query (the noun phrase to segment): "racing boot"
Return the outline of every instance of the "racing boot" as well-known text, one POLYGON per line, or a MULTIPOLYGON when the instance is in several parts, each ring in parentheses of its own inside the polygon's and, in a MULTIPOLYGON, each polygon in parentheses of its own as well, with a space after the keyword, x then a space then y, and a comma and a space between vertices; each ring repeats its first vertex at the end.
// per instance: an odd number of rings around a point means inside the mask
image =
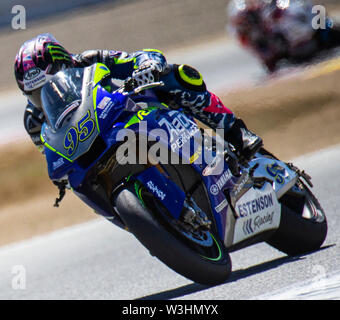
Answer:
POLYGON ((240 161, 249 161, 255 154, 263 146, 263 142, 261 138, 249 130, 247 128, 244 122, 240 119, 236 117, 235 121, 229 130, 225 132, 224 139, 235 147, 237 156, 240 158, 240 161))
POLYGON ((213 123, 212 127, 224 129, 224 140, 230 143, 234 146, 236 150, 236 154, 241 162, 250 160, 255 153, 262 147, 263 143, 261 138, 255 134, 248 130, 244 122, 240 119, 235 117, 232 111, 224 105, 222 101, 213 93, 209 92, 210 96, 210 105, 203 110, 208 113, 210 123, 213 123))

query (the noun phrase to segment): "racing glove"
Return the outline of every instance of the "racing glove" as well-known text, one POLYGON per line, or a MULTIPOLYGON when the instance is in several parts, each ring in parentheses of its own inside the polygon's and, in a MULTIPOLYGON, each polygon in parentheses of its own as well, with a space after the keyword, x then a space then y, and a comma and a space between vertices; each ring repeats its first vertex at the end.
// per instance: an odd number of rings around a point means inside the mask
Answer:
POLYGON ((133 72, 132 77, 136 82, 139 86, 145 85, 151 83, 159 81, 160 77, 160 73, 162 72, 162 68, 159 64, 159 63, 153 60, 149 60, 140 65, 139 68, 133 72))

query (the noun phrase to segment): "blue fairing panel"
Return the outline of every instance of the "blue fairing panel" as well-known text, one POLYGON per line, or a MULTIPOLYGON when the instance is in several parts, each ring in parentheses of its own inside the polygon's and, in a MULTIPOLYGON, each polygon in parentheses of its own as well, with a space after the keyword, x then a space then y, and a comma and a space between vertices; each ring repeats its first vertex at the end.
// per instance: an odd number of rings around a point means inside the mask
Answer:
POLYGON ((148 190, 151 193, 161 202, 174 217, 176 219, 178 219, 181 213, 185 199, 185 195, 183 191, 174 183, 158 171, 156 167, 151 167, 140 174, 135 178, 142 183, 148 190))

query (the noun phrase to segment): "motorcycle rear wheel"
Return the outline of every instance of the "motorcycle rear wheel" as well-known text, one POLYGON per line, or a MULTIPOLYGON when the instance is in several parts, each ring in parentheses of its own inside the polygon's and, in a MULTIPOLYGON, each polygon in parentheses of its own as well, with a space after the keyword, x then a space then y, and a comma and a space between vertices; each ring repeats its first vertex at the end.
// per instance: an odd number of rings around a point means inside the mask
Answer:
MULTIPOLYGON (((318 200, 307 186, 299 179, 295 186, 290 189, 284 196, 280 198, 281 208, 281 219, 279 227, 270 239, 265 242, 279 250, 291 256, 303 254, 320 249, 327 235, 327 221, 325 213, 318 200)), ((263 148, 260 151, 260 153, 270 158, 277 159, 272 153, 263 148)))
POLYGON ((279 250, 291 256, 303 254, 317 250, 322 246, 327 234, 327 221, 325 213, 317 199, 305 184, 304 185, 300 179, 295 186, 280 199, 282 207, 280 225, 278 229, 274 234, 267 242, 269 244, 279 250))

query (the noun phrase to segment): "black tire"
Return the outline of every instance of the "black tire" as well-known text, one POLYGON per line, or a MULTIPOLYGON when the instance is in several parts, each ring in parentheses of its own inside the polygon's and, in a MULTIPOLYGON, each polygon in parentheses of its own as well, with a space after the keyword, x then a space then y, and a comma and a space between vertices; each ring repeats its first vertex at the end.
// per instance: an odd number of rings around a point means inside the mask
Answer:
POLYGON ((316 198, 308 188, 299 180, 298 185, 302 192, 303 197, 295 192, 290 191, 280 199, 282 207, 280 225, 278 229, 274 234, 267 242, 269 244, 279 250, 291 256, 303 254, 317 250, 322 246, 327 234, 327 222, 325 214, 321 206, 316 198), (302 216, 303 209, 308 203, 314 207, 315 213, 319 216, 308 218, 302 216))
POLYGON ((222 243, 214 236, 214 245, 219 246, 220 253, 215 261, 205 258, 186 245, 186 241, 167 230, 164 225, 156 219, 157 212, 153 213, 142 205, 132 188, 130 189, 124 189, 117 194, 115 198, 115 206, 117 211, 131 233, 149 250, 151 255, 155 256, 173 270, 194 282, 206 285, 216 285, 225 282, 231 273, 231 260, 222 243))

